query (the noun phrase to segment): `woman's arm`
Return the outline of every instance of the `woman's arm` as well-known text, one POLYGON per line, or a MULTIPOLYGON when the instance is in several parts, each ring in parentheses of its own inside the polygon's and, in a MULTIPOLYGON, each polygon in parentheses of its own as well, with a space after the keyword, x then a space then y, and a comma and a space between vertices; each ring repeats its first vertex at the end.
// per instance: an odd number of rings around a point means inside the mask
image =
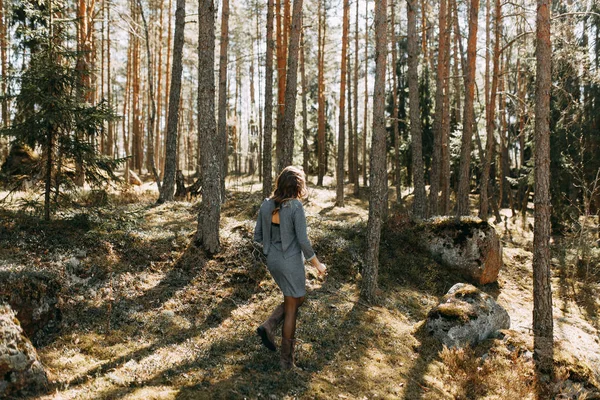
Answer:
POLYGON ((299 201, 298 207, 295 209, 293 217, 295 233, 304 256, 307 261, 312 261, 315 257, 315 253, 308 238, 307 233, 306 216, 302 205, 299 201))
POLYGON ((325 273, 326 269, 325 265, 320 262, 316 256, 307 235, 306 216, 302 204, 300 203, 294 214, 294 229, 304 256, 311 264, 315 268, 316 268, 321 275, 325 273))

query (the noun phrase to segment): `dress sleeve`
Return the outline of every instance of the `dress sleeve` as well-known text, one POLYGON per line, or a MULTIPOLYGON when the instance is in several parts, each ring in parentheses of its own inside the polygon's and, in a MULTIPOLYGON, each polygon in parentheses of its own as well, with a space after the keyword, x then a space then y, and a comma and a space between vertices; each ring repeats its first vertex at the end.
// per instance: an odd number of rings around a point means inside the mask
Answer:
POLYGON ((254 236, 254 240, 262 244, 263 240, 262 223, 262 216, 261 214, 262 210, 262 206, 261 209, 259 209, 257 221, 255 227, 254 236))
POLYGON ((304 256, 307 261, 311 260, 315 257, 315 253, 308 238, 307 233, 306 216, 302 204, 300 203, 298 209, 297 207, 294 213, 294 225, 295 233, 304 256))

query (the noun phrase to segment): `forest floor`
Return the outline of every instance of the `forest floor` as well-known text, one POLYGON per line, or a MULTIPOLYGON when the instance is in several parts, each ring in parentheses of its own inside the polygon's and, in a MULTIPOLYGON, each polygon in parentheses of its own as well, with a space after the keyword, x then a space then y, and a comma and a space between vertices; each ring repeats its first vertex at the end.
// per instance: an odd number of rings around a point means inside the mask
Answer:
MULTIPOLYGON (((310 237, 317 253, 330 270, 325 278, 316 277, 316 272, 307 266, 308 297, 299 314, 297 363, 300 369, 289 373, 279 372, 279 354, 264 349, 254 330, 283 298, 266 270, 261 252, 252 241, 254 221, 261 199, 261 184, 245 179, 229 181, 227 200, 222 210, 221 229, 222 252, 208 259, 193 243, 198 207, 197 202, 176 202, 155 206, 156 192, 151 185, 113 192, 91 191, 70 199, 79 206, 61 210, 55 222, 46 223, 25 209, 32 204, 22 197, 0 207, 1 240, 0 268, 36 268, 56 273, 64 281, 61 329, 38 344, 38 352, 52 382, 51 391, 40 399, 182 399, 243 398, 290 399, 294 398, 351 399, 397 398, 412 399, 529 399, 534 397, 531 324, 532 316, 532 219, 508 218, 496 227, 504 246, 504 264, 498 283, 481 287, 507 309, 511 318, 511 330, 503 332, 502 338, 488 340, 469 350, 448 350, 424 333, 423 323, 427 313, 459 278, 432 260, 420 247, 405 216, 392 213, 382 236, 378 305, 367 305, 359 299, 360 267, 363 261, 368 204, 366 190, 359 197, 347 196, 345 208, 334 208, 335 189, 311 187, 306 207, 310 237)), ((570 249, 554 241, 553 275, 556 376, 550 385, 557 398, 590 399, 600 397, 600 275, 579 276, 571 262, 570 249)))

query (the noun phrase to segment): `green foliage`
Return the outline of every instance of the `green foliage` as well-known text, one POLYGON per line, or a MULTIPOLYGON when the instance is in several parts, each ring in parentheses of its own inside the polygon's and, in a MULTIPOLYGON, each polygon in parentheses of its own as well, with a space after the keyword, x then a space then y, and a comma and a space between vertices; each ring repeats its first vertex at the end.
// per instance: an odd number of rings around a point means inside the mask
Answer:
MULTIPOLYGON (((55 202, 58 198, 60 185, 71 187, 77 174, 84 174, 88 182, 93 186, 99 186, 111 179, 118 180, 113 171, 123 160, 110 158, 99 154, 96 147, 95 140, 103 128, 105 122, 117 117, 104 101, 94 105, 85 100, 88 91, 85 78, 90 72, 82 61, 84 54, 69 49, 68 27, 60 23, 52 23, 49 13, 38 5, 23 2, 29 6, 28 10, 37 9, 41 14, 36 14, 36 21, 41 18, 48 27, 49 36, 43 39, 44 32, 30 32, 26 42, 36 41, 36 50, 31 56, 28 67, 18 79, 19 92, 16 97, 17 113, 11 125, 7 128, 0 130, 0 134, 12 137, 14 143, 28 145, 32 148, 41 148, 44 157, 45 179, 48 186, 51 181, 55 194, 55 202), (51 170, 45 166, 50 156, 52 166, 51 170)), ((53 8, 52 13, 58 13, 57 9, 53 8)))

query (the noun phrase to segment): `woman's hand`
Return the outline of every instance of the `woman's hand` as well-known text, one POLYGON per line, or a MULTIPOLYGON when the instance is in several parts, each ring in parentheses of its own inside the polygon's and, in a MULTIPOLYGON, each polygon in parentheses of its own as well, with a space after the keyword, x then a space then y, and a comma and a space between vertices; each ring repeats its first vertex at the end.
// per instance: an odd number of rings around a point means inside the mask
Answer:
POLYGON ((325 275, 327 272, 327 270, 326 265, 319 262, 316 266, 316 268, 321 276, 325 275))
POLYGON ((321 263, 317 258, 318 257, 314 257, 311 261, 312 266, 317 269, 318 273, 322 276, 326 274, 327 270, 326 265, 321 263))

